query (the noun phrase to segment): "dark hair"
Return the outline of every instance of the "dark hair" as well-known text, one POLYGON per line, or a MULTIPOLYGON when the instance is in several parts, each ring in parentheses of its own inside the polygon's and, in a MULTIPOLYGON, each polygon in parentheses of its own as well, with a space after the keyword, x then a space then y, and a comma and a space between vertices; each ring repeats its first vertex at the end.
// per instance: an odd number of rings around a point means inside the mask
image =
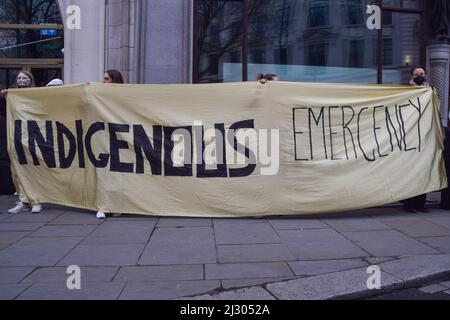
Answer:
POLYGON ((277 76, 276 74, 258 74, 257 79, 258 81, 261 80, 273 81, 277 76))
POLYGON ((411 70, 411 75, 414 75, 414 71, 418 69, 423 69, 425 72, 426 75, 428 73, 426 68, 420 65, 418 65, 414 66, 411 70))
POLYGON ((35 79, 32 73, 25 70, 21 70, 17 73, 16 80, 17 82, 17 77, 18 77, 20 73, 25 74, 29 79, 30 77, 31 82, 30 87, 35 87, 36 83, 35 85, 35 79))
POLYGON ((118 70, 107 70, 106 73, 111 77, 112 81, 112 83, 123 84, 124 82, 122 75, 118 70))

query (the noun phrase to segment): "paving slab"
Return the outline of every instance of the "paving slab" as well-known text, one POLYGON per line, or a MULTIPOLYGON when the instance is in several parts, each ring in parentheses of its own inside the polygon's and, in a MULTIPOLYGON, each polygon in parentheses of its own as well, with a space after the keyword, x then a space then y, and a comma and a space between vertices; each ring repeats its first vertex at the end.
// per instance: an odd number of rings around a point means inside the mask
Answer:
POLYGON ((427 217, 426 220, 438 225, 440 225, 447 228, 450 228, 450 218, 434 217, 427 217))
POLYGON ((28 275, 36 268, 32 267, 0 267, 0 283, 18 283, 28 275))
POLYGON ((397 259, 394 257, 371 257, 363 259, 365 260, 371 265, 377 265, 384 262, 391 261, 397 259))
POLYGON ((172 264, 177 265, 193 264, 216 263, 217 259, 213 230, 211 227, 187 227, 185 228, 162 228, 156 229, 149 243, 145 249, 139 261, 139 265, 168 265, 172 264))
POLYGON ((157 225, 158 228, 165 227, 212 227, 212 219, 189 218, 188 218, 160 218, 157 225))
POLYGON ((89 236, 84 239, 83 244, 144 244, 149 240, 155 226, 155 222, 151 221, 105 221, 102 225, 96 228, 89 236))
MULTIPOLYGON (((339 297, 348 297, 346 298, 359 297, 368 292, 367 283, 369 276, 366 268, 360 268, 351 270, 305 278, 279 283, 266 285, 267 290, 279 299, 284 300, 324 300, 335 299, 339 297)), ((390 290, 402 287, 403 281, 383 272, 381 274, 381 285, 384 290, 390 290)), ((381 291, 376 292, 381 293, 381 291)))
POLYGON ((248 263, 226 264, 207 264, 205 267, 205 276, 207 280, 216 279, 220 279, 222 280, 231 279, 265 278, 284 277, 290 277, 294 276, 290 268, 286 263, 278 262, 274 262, 270 263, 248 263))
POLYGON ((61 216, 64 212, 63 210, 59 209, 45 209, 45 206, 44 209, 41 213, 37 214, 32 214, 29 212, 24 212, 17 214, 11 216, 6 222, 11 223, 25 223, 36 222, 34 223, 41 222, 49 222, 56 218, 56 217, 61 216))
POLYGON ((274 229, 267 223, 242 223, 236 222, 232 224, 214 224, 215 239, 217 244, 258 244, 277 243, 281 243, 281 239, 276 233, 274 229))
POLYGON ((29 287, 31 285, 25 284, 0 284, 0 300, 13 300, 29 287))
POLYGON ((74 248, 83 238, 24 238, 5 249, 0 252, 0 266, 53 266, 74 248))
POLYGON ((254 245, 218 245, 217 248, 219 263, 251 262, 263 262, 286 261, 292 261, 296 259, 290 252, 286 245, 282 244, 258 244, 254 245))
POLYGON ((442 286, 437 284, 433 284, 435 285, 432 285, 420 288, 419 291, 424 292, 422 293, 427 293, 432 294, 440 292, 447 290, 447 287, 442 286))
POLYGON ((429 246, 436 250, 437 250, 442 253, 449 253, 450 255, 450 237, 434 237, 430 238, 420 238, 419 240, 429 246))
POLYGON ((326 229, 330 227, 319 219, 305 219, 300 217, 296 219, 285 219, 281 218, 275 219, 267 219, 274 229, 279 230, 283 230, 306 229, 326 229))
POLYGON ((386 222, 389 226, 399 231, 408 235, 408 236, 416 238, 421 237, 433 237, 450 236, 450 229, 443 226, 438 225, 428 221, 398 221, 394 222, 386 222))
POLYGON ((308 261, 304 261, 288 262, 289 265, 296 275, 301 277, 312 276, 329 273, 348 270, 368 266, 368 263, 363 261, 360 259, 347 259, 345 260, 330 260, 308 261))
POLYGON ((32 285, 29 289, 25 290, 21 295, 17 297, 17 300, 113 300, 117 299, 126 283, 112 282, 103 283, 99 282, 81 282, 81 290, 69 290, 66 285, 66 283, 40 283, 32 285))
POLYGON ((354 218, 338 218, 324 219, 323 221, 328 225, 334 229, 339 232, 362 231, 390 230, 390 227, 383 223, 375 219, 363 217, 356 217, 354 218))
POLYGON ((32 238, 43 237, 86 237, 98 226, 94 225, 46 225, 38 230, 28 235, 28 237, 32 238))
POLYGON ((5 231, 33 231, 38 229, 45 225, 45 223, 12 223, 2 222, 0 225, 0 232, 5 231))
POLYGON ((119 300, 159 300, 174 299, 189 296, 197 295, 213 291, 220 288, 220 281, 204 281, 177 281, 155 282, 134 282, 128 283, 120 296, 119 300))
POLYGON ((138 259, 144 248, 143 244, 121 244, 108 245, 82 244, 77 246, 74 250, 58 263, 58 266, 67 266, 71 265, 86 266, 131 266, 136 265, 138 259))
MULTIPOLYGON (((192 297, 187 299, 188 300, 200 301, 203 300, 212 301, 216 300, 225 301, 266 301, 275 300, 275 297, 271 295, 268 291, 260 287, 254 287, 250 288, 247 288, 230 291, 220 293, 212 295, 205 295, 192 297)), ((263 312, 264 308, 260 311, 263 312)))
POLYGON ((163 281, 171 281, 194 280, 204 280, 204 269, 203 265, 169 265, 167 266, 148 266, 126 267, 122 267, 114 279, 114 281, 125 282, 140 282, 163 281))
POLYGON ((286 244, 292 254, 299 260, 325 260, 342 259, 368 257, 369 255, 336 231, 329 229, 318 229, 316 230, 280 230, 278 232, 284 244, 286 244))
POLYGON ((420 283, 420 281, 428 277, 446 273, 450 274, 450 253, 445 255, 422 255, 406 257, 396 260, 383 263, 379 266, 382 270, 402 280, 410 282, 410 284, 415 284, 420 283))
POLYGON ((29 235, 31 231, 7 231, 3 232, 0 232, 0 244, 6 244, 8 245, 18 241, 24 238, 28 235, 29 235))
POLYGON ((91 225, 89 224, 96 225, 101 224, 106 220, 96 219, 95 213, 86 211, 87 212, 66 212, 60 216, 52 220, 49 224, 64 225, 68 225, 72 224, 79 225, 91 225))
MULTIPOLYGON (((45 267, 41 268, 38 268, 25 278, 21 283, 58 283, 62 282, 65 283, 72 274, 67 274, 67 267, 45 267)), ((119 268, 117 267, 80 267, 81 282, 107 282, 112 281, 113 277, 117 272, 119 268)))
POLYGON ((285 281, 296 279, 298 277, 282 277, 280 278, 261 278, 247 279, 243 279, 223 280, 221 281, 223 289, 228 290, 248 287, 259 286, 270 283, 273 283, 285 281))
POLYGON ((379 231, 357 232, 352 232, 344 233, 345 237, 351 240, 360 247, 375 257, 396 256, 420 254, 435 254, 439 252, 395 230, 390 231, 379 231))

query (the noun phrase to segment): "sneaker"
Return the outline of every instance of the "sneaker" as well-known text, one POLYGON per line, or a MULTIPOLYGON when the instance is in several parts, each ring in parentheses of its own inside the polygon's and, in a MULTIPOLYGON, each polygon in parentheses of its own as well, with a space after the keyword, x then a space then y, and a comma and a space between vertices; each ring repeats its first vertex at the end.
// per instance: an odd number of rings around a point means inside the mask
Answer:
POLYGON ((97 219, 105 219, 106 217, 105 213, 103 212, 98 211, 96 215, 97 219))
POLYGON ((29 211, 30 209, 29 205, 26 204, 22 202, 17 202, 16 206, 8 211, 8 213, 12 214, 21 213, 19 212, 29 211))
POLYGON ((33 205, 32 208, 31 213, 34 214, 40 213, 42 210, 42 205, 40 204, 35 204, 37 205, 33 205))

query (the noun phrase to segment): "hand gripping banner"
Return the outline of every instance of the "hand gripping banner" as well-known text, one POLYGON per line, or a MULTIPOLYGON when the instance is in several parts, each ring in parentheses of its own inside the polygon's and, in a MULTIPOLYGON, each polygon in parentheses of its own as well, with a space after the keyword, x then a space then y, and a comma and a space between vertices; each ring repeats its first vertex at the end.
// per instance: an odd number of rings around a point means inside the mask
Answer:
POLYGON ((59 87, 10 90, 7 96, 8 110, 8 147, 15 182, 21 201, 33 203, 49 203, 100 211, 164 216, 227 217, 312 214, 344 211, 382 205, 445 188, 447 184, 443 159, 443 138, 439 117, 439 100, 432 88, 396 86, 317 84, 272 82, 265 85, 246 83, 194 85, 123 85, 89 84, 59 87))

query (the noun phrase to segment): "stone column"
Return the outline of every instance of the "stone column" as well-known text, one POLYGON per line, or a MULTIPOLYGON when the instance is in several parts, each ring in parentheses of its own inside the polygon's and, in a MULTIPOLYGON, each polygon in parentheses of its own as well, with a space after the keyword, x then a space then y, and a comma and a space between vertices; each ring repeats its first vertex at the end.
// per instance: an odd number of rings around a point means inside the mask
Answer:
POLYGON ((431 45, 427 48, 428 54, 428 66, 430 77, 430 84, 434 86, 438 93, 441 100, 441 118, 444 126, 447 127, 449 120, 449 87, 450 55, 450 45, 444 44, 439 44, 435 45, 431 45))
POLYGON ((105 16, 106 0, 58 0, 61 10, 65 27, 64 30, 64 79, 66 84, 81 83, 87 81, 102 81, 105 64, 105 16), (76 5, 80 7, 81 11, 81 30, 69 30, 66 22, 68 14, 66 9, 71 5, 76 5))
POLYGON ((193 10, 193 0, 147 0, 146 5, 147 15, 145 33, 146 40, 145 47, 145 58, 144 81, 147 83, 192 83, 192 38, 193 30, 192 26, 193 10))

